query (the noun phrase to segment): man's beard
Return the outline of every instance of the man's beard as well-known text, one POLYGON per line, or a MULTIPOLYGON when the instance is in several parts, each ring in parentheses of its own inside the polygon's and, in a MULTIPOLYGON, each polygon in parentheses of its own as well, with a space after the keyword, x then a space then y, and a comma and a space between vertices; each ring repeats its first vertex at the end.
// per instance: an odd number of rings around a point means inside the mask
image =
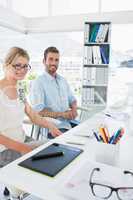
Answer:
POLYGON ((54 65, 52 65, 47 68, 49 73, 55 73, 57 70, 58 66, 54 65))

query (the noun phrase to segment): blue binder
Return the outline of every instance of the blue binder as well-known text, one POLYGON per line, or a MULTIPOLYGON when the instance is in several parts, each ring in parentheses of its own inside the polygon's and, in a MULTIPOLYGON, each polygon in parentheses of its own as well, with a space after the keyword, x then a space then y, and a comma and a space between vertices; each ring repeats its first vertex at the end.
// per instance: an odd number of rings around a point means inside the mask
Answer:
POLYGON ((107 53, 107 48, 103 47, 100 47, 101 56, 102 58, 103 64, 108 64, 109 63, 109 59, 107 53))
POLYGON ((83 152, 83 150, 76 147, 74 147, 67 145, 55 143, 53 143, 53 144, 42 150, 36 154, 36 156, 50 153, 59 151, 63 151, 64 155, 63 156, 48 158, 37 160, 32 160, 32 157, 29 158, 25 160, 18 164, 18 165, 35 171, 53 177, 73 160, 81 153, 83 152))

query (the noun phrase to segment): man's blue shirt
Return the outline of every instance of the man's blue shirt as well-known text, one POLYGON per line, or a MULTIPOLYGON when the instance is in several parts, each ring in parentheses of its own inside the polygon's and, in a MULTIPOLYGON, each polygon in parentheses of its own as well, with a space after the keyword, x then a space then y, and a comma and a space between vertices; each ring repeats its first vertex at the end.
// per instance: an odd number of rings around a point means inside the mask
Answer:
MULTIPOLYGON (((34 81, 31 87, 30 96, 29 96, 32 106, 36 111, 40 111, 46 108, 47 109, 51 110, 49 111, 60 112, 64 112, 70 109, 70 106, 74 100, 75 102, 76 100, 66 80, 61 76, 57 74, 56 73, 56 78, 52 77, 51 75, 46 72, 45 72, 34 81)), ((62 118, 58 118, 60 119, 62 123, 59 126, 59 128, 71 128, 69 121, 69 120, 64 119, 62 118)))

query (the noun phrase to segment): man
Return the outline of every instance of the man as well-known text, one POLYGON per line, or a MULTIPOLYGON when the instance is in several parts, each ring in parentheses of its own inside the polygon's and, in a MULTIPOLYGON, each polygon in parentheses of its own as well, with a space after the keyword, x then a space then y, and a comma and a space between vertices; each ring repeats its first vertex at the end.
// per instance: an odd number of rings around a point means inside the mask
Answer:
MULTIPOLYGON (((59 63, 59 52, 57 48, 55 47, 48 47, 44 52, 43 65, 44 63, 45 69, 45 73, 44 73, 35 80, 32 86, 30 96, 30 100, 33 107, 36 111, 39 111, 40 115, 47 117, 55 118, 60 120, 61 122, 58 126, 59 129, 63 132, 77 125, 77 121, 73 119, 75 119, 77 115, 77 103, 75 98, 72 93, 70 88, 66 80, 61 76, 57 73, 57 71, 59 63)), ((51 135, 49 133, 48 138, 56 137, 56 135, 49 136, 51 135)))

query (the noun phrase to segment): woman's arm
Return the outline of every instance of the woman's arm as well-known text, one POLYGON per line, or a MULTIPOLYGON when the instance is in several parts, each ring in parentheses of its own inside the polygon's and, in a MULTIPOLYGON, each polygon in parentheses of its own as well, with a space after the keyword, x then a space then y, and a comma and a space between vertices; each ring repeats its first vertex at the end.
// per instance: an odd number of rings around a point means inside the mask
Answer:
POLYGON ((25 111, 28 116, 33 124, 35 124, 45 128, 47 128, 51 131, 50 132, 52 135, 53 136, 55 137, 60 135, 62 134, 56 126, 52 123, 48 121, 43 117, 42 117, 36 112, 32 109, 30 105, 26 102, 25 107, 25 111))
POLYGON ((27 145, 20 142, 14 141, 16 140, 10 139, 10 138, 5 136, 1 134, 0 135, 0 144, 1 144, 10 149, 15 150, 23 154, 26 153, 30 152, 31 150, 32 152, 32 148, 27 145))

